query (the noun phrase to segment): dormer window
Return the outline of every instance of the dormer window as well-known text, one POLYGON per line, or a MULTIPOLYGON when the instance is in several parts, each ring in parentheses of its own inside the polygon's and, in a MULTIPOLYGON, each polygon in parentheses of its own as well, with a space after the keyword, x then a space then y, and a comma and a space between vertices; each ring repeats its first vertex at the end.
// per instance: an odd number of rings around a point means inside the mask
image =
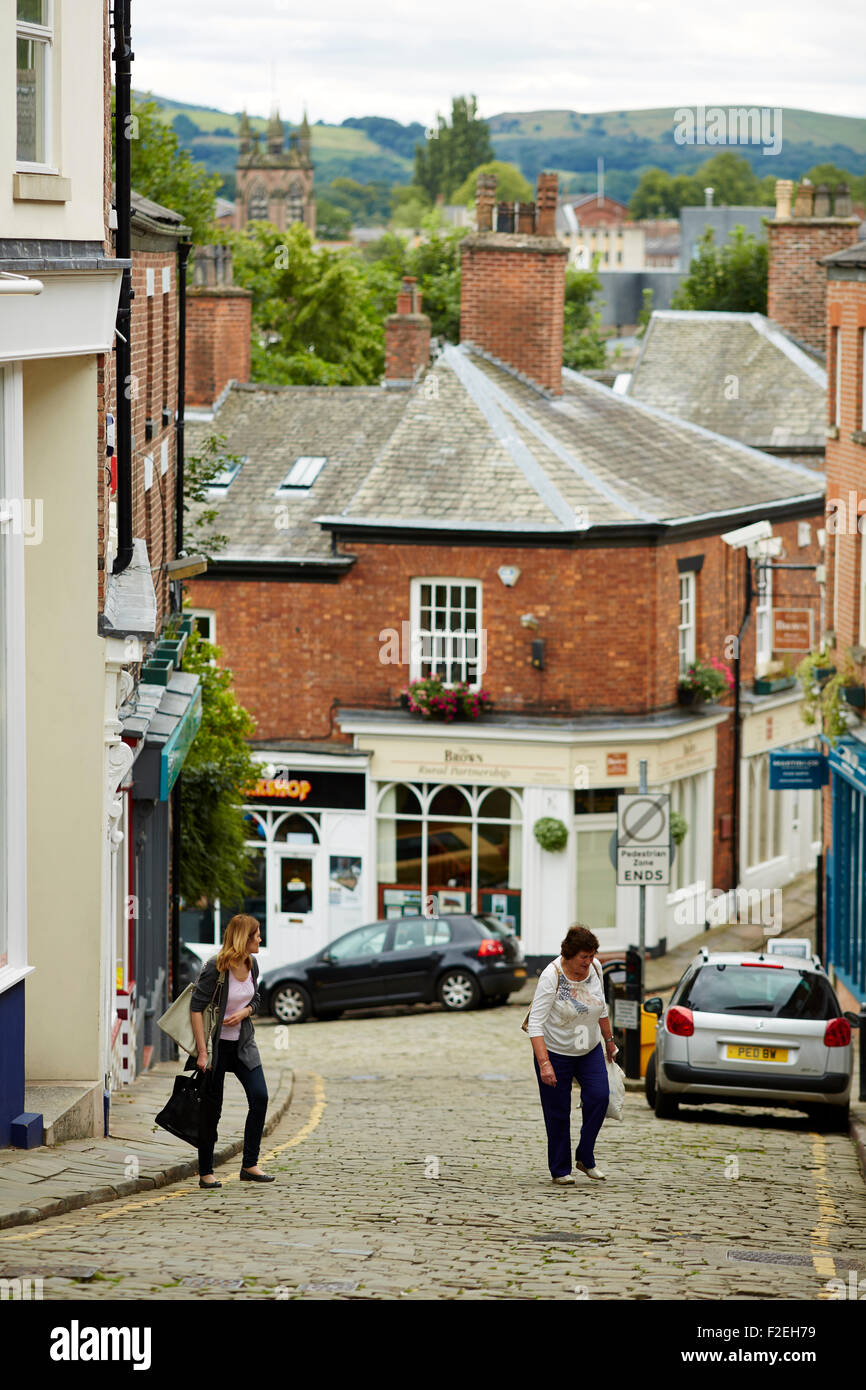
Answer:
POLYGON ((309 491, 327 461, 327 456, 302 456, 297 458, 286 476, 279 486, 278 491, 281 495, 288 493, 294 494, 305 493, 309 491))

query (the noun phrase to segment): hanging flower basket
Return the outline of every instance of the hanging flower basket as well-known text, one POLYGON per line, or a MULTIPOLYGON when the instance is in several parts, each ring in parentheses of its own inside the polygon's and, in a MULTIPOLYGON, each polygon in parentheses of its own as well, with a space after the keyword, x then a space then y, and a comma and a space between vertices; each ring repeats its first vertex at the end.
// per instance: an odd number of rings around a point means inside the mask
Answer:
POLYGON ((475 720, 492 707, 492 699, 486 690, 472 690, 465 681, 449 687, 439 679, 433 677, 412 682, 400 695, 400 704, 414 714, 418 714, 427 719, 437 719, 447 723, 462 719, 475 720))
POLYGON ((560 852, 565 848, 568 836, 567 828, 562 821, 551 817, 544 817, 537 820, 534 825, 533 830, 536 839, 543 849, 552 852, 560 852))

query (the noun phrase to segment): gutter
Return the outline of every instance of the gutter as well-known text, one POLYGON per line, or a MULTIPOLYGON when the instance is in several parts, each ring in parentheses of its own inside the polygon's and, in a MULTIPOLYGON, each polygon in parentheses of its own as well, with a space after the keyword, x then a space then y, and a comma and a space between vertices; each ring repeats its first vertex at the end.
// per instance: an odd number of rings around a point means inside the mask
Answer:
POLYGON ((131 79, 130 0, 113 0, 113 12, 116 109, 115 114, 115 153, 116 256, 126 262, 122 274, 115 338, 116 386, 117 513, 118 549, 112 571, 115 575, 125 572, 133 558, 132 471, 132 413, 129 386, 131 374, 131 347, 130 336, 132 291, 131 274, 131 144, 128 133, 131 108, 131 79))

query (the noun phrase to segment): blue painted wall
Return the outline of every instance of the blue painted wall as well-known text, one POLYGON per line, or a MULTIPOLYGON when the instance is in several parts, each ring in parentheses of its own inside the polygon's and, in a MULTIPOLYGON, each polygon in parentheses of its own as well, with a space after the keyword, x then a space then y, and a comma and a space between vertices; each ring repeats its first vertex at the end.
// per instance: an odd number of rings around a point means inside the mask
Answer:
POLYGON ((0 994, 0 1147, 8 1147, 10 1143, 10 1129, 12 1120, 24 1111, 24 1089, 25 1075, 24 1052, 25 1022, 25 985, 23 980, 0 994))

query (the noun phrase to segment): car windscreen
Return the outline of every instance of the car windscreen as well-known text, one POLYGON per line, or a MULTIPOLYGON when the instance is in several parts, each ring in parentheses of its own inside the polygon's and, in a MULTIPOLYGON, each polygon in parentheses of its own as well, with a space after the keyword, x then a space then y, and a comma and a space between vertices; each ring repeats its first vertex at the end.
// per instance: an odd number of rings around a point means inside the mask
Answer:
POLYGON ((703 965, 677 1003, 696 1012, 743 1014, 756 1017, 773 1017, 781 1019, 826 1020, 837 1016, 839 1012, 837 1001, 826 979, 812 971, 754 965, 718 963, 703 965))

